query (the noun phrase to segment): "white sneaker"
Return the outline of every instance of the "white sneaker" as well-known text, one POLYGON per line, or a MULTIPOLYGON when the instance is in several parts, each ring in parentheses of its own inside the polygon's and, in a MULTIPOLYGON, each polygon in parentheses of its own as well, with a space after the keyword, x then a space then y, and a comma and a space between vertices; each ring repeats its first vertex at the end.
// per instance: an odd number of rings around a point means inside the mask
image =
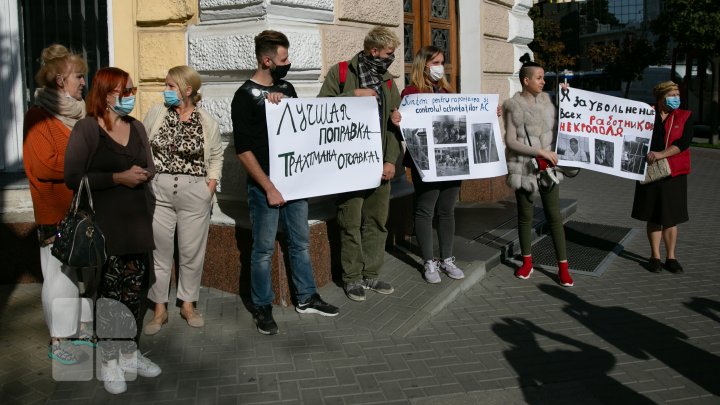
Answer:
POLYGON ((440 268, 443 272, 447 274, 448 277, 455 279, 462 279, 465 277, 464 272, 460 269, 454 264, 455 260, 454 256, 447 258, 440 262, 440 268))
POLYGON ((132 374, 137 374, 144 377, 155 377, 161 374, 161 368, 156 364, 136 350, 129 358, 124 354, 120 356, 120 367, 124 372, 132 374))
POLYGON ((424 270, 425 268, 424 274, 425 280, 429 283, 435 284, 436 283, 440 283, 441 281, 440 275, 438 271, 437 262, 433 259, 424 262, 424 270))
POLYGON ((106 363, 103 363, 101 367, 101 378, 104 382, 104 387, 107 392, 113 394, 119 394, 124 393, 127 389, 127 387, 123 371, 118 363, 118 360, 111 360, 106 363))

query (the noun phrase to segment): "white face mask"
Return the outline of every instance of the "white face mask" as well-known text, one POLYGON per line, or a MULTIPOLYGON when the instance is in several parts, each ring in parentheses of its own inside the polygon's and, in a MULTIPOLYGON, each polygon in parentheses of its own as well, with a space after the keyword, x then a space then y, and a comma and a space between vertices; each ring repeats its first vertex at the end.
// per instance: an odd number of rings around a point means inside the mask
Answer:
POLYGON ((431 80, 436 82, 437 81, 441 79, 444 75, 444 66, 442 65, 434 65, 428 67, 429 71, 429 76, 431 80))

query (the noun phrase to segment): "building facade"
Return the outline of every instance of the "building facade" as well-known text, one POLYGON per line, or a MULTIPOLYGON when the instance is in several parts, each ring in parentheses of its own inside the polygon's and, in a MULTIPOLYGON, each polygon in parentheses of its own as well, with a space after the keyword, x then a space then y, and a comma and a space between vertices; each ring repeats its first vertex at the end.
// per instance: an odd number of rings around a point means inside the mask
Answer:
MULTIPOLYGON (((337 62, 349 59, 360 50, 366 32, 375 25, 391 27, 404 40, 397 52, 397 62, 390 67, 399 85, 403 86, 414 52, 423 45, 436 44, 448 50, 448 73, 459 91, 465 93, 498 93, 502 101, 520 88, 517 78, 519 56, 529 51, 527 44, 533 39, 533 25, 527 15, 533 0, 108 0, 70 0, 66 1, 0 0, 0 45, 3 49, 0 91, 8 99, 0 105, 2 148, 0 152, 0 173, 22 173, 22 117, 32 99, 32 80, 40 50, 50 43, 59 42, 83 51, 90 63, 91 72, 104 65, 117 66, 129 72, 139 88, 135 117, 141 119, 153 104, 161 102, 166 72, 172 66, 187 64, 199 71, 203 79, 203 105, 220 123, 226 153, 222 184, 213 213, 213 226, 229 228, 211 231, 211 238, 235 239, 235 226, 247 227, 244 176, 232 146, 230 103, 237 88, 252 75, 256 67, 253 37, 264 29, 283 31, 289 37, 292 68, 288 76, 301 97, 316 97, 328 69, 337 62), (82 31, 74 34, 75 24, 63 24, 70 33, 63 33, 62 22, 72 21, 76 13, 82 14, 82 31)), ((502 178, 464 182, 462 199, 469 201, 500 199, 510 194, 502 178)), ((24 198, 22 186, 16 186, 12 198, 5 190, 3 211, 30 209, 29 194, 24 198)), ((313 202, 313 227, 321 226, 335 214, 328 199, 313 202)), ((404 178, 398 177, 393 192, 399 198, 412 190, 404 178)))

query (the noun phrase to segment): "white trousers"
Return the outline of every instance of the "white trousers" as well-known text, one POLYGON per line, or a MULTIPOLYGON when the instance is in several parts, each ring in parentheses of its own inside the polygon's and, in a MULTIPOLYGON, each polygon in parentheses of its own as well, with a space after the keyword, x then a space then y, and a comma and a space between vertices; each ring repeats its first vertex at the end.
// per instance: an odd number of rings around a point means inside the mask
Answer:
POLYGON ((80 298, 78 284, 77 270, 64 265, 51 254, 51 244, 40 248, 40 254, 41 268, 44 280, 41 295, 45 320, 51 337, 58 338, 72 337, 77 334, 79 322, 92 322, 92 303, 90 299, 80 298))
POLYGON ((153 180, 153 187, 156 199, 156 206, 153 219, 153 228, 155 248, 153 253, 155 280, 147 297, 155 303, 166 303, 169 299, 169 289, 173 260, 175 231, 177 232, 179 267, 177 298, 185 302, 193 302, 198 301, 212 206, 212 197, 204 177, 185 175, 157 174, 153 180))

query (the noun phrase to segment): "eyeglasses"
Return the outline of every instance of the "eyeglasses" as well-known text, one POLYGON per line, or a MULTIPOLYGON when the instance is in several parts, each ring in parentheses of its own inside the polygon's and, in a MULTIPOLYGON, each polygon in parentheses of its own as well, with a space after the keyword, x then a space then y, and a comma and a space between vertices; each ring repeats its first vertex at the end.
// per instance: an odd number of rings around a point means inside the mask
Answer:
POLYGON ((137 91, 137 87, 130 87, 132 88, 127 88, 123 89, 120 93, 121 93, 122 97, 127 97, 131 95, 136 95, 137 91))

